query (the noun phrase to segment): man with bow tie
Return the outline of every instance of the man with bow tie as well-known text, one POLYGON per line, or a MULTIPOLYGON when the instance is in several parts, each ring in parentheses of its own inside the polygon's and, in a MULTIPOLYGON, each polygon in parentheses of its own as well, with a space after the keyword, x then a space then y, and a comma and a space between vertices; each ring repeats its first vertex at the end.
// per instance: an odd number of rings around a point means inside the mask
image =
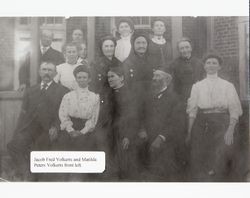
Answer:
POLYGON ((145 132, 141 131, 141 136, 148 140, 149 145, 148 149, 149 171, 150 173, 149 180, 158 181, 178 181, 177 173, 181 167, 178 165, 176 153, 176 149, 179 145, 179 133, 183 130, 179 128, 184 119, 182 111, 181 104, 177 95, 173 91, 171 83, 172 77, 169 73, 165 68, 160 68, 155 70, 153 74, 152 86, 152 90, 148 97, 146 108, 145 119, 145 132))
MULTIPOLYGON (((47 30, 42 30, 40 36, 40 44, 38 58, 39 56, 39 61, 40 63, 46 61, 52 62, 53 64, 58 65, 64 63, 64 57, 62 53, 52 48, 51 43, 52 45, 53 38, 53 34, 52 32, 47 30)), ((20 82, 19 90, 22 91, 27 87, 31 86, 30 85, 30 59, 31 53, 29 52, 26 56, 24 61, 21 65, 19 72, 19 84, 20 82)))
POLYGON ((56 73, 56 66, 51 62, 44 62, 40 65, 39 74, 41 78, 41 83, 36 85, 32 86, 26 90, 24 94, 22 107, 21 112, 13 138, 7 146, 10 154, 13 160, 13 164, 15 168, 17 179, 23 180, 27 180, 30 175, 29 169, 29 157, 30 151, 35 150, 48 150, 52 149, 52 143, 56 140, 58 131, 60 128, 60 123, 58 115, 58 111, 62 98, 68 91, 66 88, 54 82, 53 79, 56 73))

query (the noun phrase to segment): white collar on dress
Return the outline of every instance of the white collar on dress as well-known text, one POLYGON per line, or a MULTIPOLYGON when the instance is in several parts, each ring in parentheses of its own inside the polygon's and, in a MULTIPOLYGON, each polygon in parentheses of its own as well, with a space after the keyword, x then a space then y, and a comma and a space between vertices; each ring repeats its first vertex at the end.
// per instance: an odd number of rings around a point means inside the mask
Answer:
POLYGON ((152 41, 157 44, 165 44, 166 42, 165 38, 162 36, 153 36, 152 41))
POLYGON ((218 79, 218 73, 214 73, 216 74, 207 74, 206 78, 211 80, 218 79))

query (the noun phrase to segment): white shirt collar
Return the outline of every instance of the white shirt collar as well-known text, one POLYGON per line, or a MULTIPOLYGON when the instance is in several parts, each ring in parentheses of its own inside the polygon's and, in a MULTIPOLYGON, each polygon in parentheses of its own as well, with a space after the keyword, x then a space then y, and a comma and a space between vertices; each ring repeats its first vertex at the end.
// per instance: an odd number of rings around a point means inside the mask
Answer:
POLYGON ((88 92, 89 91, 88 87, 82 88, 78 86, 77 87, 77 91, 82 93, 83 92, 88 92))
POLYGON ((41 53, 45 54, 50 47, 51 46, 45 47, 41 45, 40 46, 41 53))
POLYGON ((216 74, 207 74, 207 79, 213 80, 214 79, 218 79, 218 73, 214 73, 216 74))
MULTIPOLYGON (((49 81, 51 82, 47 83, 47 86, 46 91, 52 83, 54 81, 49 81)), ((42 89, 45 83, 42 81, 40 87, 42 89)))

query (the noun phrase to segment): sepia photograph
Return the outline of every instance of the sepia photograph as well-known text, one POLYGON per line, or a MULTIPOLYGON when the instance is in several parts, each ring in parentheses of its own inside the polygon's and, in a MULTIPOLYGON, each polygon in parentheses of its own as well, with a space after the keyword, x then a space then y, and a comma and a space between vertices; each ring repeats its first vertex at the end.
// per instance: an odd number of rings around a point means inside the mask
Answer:
MULTIPOLYGON (((249 142, 249 18, 242 16, 125 16, 30 17, 0 17, 0 60, 0 180, 12 182, 245 182, 250 181, 249 142), (64 156, 51 158, 47 157, 34 157, 35 163, 31 162, 31 152, 49 153, 70 152, 105 152, 105 167, 103 172, 46 172, 46 168, 39 173, 31 171, 33 166, 37 167, 52 166, 58 168, 75 159, 64 156)), ((96 161, 94 157, 89 160, 96 161)))

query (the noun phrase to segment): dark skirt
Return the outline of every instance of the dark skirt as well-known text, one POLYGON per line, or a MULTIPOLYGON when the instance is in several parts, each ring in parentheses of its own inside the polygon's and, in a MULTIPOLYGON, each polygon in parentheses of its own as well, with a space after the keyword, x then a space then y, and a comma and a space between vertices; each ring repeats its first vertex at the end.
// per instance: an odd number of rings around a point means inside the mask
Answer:
POLYGON ((230 161, 230 154, 231 156, 233 146, 228 146, 225 144, 224 137, 229 125, 230 118, 228 113, 206 113, 198 112, 192 131, 191 148, 191 181, 224 181, 227 173, 228 162, 230 161))
MULTIPOLYGON (((95 131, 90 132, 86 134, 78 136, 79 137, 70 137, 69 133, 65 130, 61 131, 60 132, 57 144, 58 146, 58 150, 77 151, 92 151, 96 150, 95 131)), ((73 122, 73 126, 72 126, 75 130, 79 130, 83 129, 87 120, 76 118, 71 117, 71 121, 73 122)))

